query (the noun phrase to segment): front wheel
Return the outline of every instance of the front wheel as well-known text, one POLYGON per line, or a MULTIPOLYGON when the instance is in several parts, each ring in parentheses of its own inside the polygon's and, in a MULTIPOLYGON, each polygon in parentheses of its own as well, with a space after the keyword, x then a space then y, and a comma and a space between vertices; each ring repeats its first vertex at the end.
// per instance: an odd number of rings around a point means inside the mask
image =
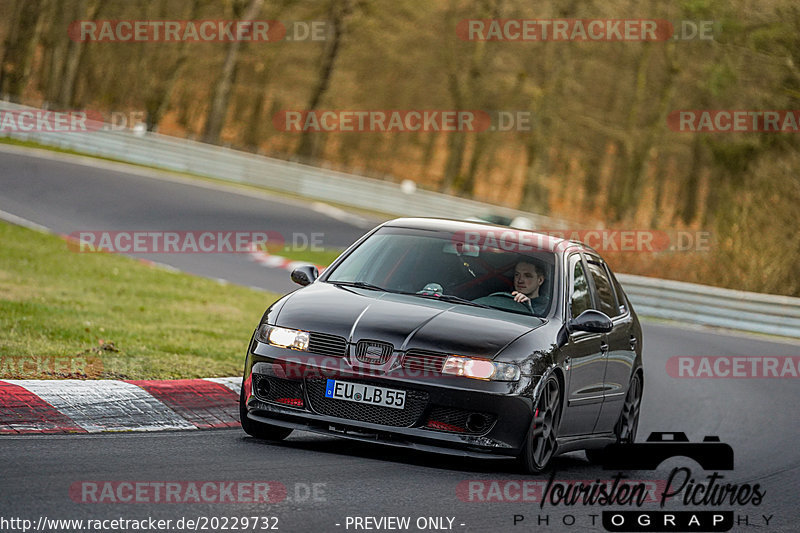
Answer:
MULTIPOLYGON (((638 428, 639 419, 643 388, 641 379, 637 371, 631 379, 624 403, 614 430, 617 444, 630 444, 634 443, 638 428)), ((603 449, 591 449, 586 451, 586 455, 589 461, 595 463, 601 463, 603 458, 603 449)))
POLYGON ((243 429, 248 435, 259 439, 277 441, 283 440, 291 434, 293 430, 289 428, 285 428, 261 423, 250 420, 247 416, 246 402, 244 396, 244 383, 241 389, 239 402, 240 418, 240 422, 243 429))
POLYGON ((548 468, 553 457, 557 450, 557 433, 560 422, 561 411, 560 392, 560 386, 556 377, 550 376, 545 383, 534 408, 534 416, 519 458, 524 469, 528 473, 541 473, 548 468))

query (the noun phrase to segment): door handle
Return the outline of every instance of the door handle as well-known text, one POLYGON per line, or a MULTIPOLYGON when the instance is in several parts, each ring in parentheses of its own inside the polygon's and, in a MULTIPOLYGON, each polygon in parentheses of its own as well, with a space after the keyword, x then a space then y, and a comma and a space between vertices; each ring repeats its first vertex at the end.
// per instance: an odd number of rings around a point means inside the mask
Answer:
POLYGON ((638 344, 638 340, 636 336, 631 335, 630 340, 630 346, 632 350, 636 350, 635 349, 638 344))
POLYGON ((601 353, 606 354, 607 354, 609 350, 609 346, 606 342, 602 342, 600 347, 601 351, 601 353))

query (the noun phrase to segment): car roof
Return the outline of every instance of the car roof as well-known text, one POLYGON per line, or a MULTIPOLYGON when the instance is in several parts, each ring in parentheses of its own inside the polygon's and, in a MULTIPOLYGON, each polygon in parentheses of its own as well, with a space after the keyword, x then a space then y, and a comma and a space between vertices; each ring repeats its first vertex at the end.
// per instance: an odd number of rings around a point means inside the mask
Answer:
POLYGON ((496 236, 512 234, 520 236, 527 235, 534 237, 539 248, 544 251, 562 254, 573 251, 589 251, 599 255, 592 247, 578 241, 569 240, 543 233, 494 224, 486 222, 468 221, 454 219, 421 217, 407 217, 390 220, 382 224, 381 227, 392 227, 443 231, 455 233, 472 231, 482 234, 490 233, 496 236))

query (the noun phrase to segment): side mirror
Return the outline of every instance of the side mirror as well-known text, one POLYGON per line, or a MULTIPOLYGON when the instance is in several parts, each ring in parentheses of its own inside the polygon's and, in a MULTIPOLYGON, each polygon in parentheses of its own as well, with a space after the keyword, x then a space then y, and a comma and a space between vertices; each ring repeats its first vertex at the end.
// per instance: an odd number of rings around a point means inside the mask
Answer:
POLYGON ((613 327, 612 321, 605 313, 593 309, 589 309, 580 314, 579 316, 569 321, 567 325, 570 332, 577 331, 582 331, 594 333, 607 333, 611 331, 613 327))
POLYGON ((307 286, 316 280, 319 275, 317 267, 310 265, 303 265, 294 269, 291 273, 291 280, 296 283, 302 286, 307 286))

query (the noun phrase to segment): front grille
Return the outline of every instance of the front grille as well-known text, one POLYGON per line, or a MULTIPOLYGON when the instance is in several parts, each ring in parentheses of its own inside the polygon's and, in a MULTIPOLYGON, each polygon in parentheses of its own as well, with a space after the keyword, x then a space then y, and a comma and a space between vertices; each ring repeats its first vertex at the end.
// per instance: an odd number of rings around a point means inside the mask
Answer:
POLYGON ((339 336, 321 333, 311 332, 309 338, 308 352, 314 353, 325 356, 344 357, 347 351, 347 342, 345 338, 339 336))
POLYGON ((252 379, 253 392, 258 399, 262 401, 297 407, 303 407, 303 402, 302 381, 298 379, 293 380, 285 379, 254 373, 252 379))
MULTIPOLYGON (((428 393, 421 391, 392 387, 388 387, 397 390, 406 390, 406 403, 404 409, 400 409, 357 403, 351 401, 329 398, 325 398, 326 379, 313 378, 305 380, 311 409, 320 414, 340 418, 397 427, 409 427, 418 422, 428 402, 428 393)), ((375 383, 359 380, 346 380, 351 383, 365 383, 373 385, 375 383)))
POLYGON ((403 367, 408 370, 418 371, 424 373, 439 373, 442 371, 445 361, 448 356, 447 354, 412 349, 408 351, 403 359, 403 367))
POLYGON ((427 418, 425 428, 439 431, 463 433, 468 434, 481 434, 486 432, 494 423, 496 416, 492 414, 484 413, 477 413, 449 407, 434 406, 427 418), (469 416, 473 416, 472 423, 468 423, 469 416))
POLYGON ((364 363, 379 365, 385 364, 390 357, 393 351, 393 345, 386 343, 375 341, 362 340, 357 343, 356 350, 356 358, 360 361, 364 363))

